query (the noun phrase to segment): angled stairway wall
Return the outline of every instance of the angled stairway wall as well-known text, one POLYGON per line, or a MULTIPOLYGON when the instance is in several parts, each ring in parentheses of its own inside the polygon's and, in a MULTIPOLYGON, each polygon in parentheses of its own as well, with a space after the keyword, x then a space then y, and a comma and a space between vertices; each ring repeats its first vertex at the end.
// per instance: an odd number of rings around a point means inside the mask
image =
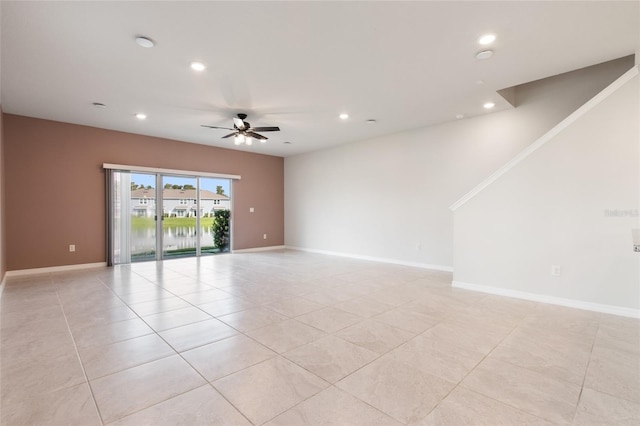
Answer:
POLYGON ((454 212, 454 286, 629 316, 640 316, 640 254, 632 251, 632 228, 640 228, 640 93, 638 65, 626 73, 451 207, 454 212), (552 265, 561 266, 560 276, 551 276, 552 265))

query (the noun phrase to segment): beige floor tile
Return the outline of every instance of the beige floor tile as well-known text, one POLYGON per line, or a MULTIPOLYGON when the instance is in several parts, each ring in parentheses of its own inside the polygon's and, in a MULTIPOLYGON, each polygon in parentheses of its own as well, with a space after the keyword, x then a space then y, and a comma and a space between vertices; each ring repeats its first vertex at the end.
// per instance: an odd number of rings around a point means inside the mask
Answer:
POLYGON ((128 306, 120 306, 106 310, 88 311, 79 313, 77 312, 65 312, 68 323, 72 331, 92 326, 102 326, 116 322, 129 320, 138 318, 135 312, 131 310, 128 306))
POLYGON ((279 322, 248 332, 247 335, 280 354, 318 339, 327 334, 315 328, 302 323, 293 319, 283 321, 279 322))
POLYGON ((285 357, 329 382, 334 383, 368 363, 377 358, 378 354, 366 349, 333 336, 328 336, 285 353, 285 357))
POLYGON ((430 330, 409 341, 388 354, 394 360, 424 372, 454 383, 458 383, 485 357, 483 353, 457 346, 434 335, 430 330))
POLYGON ((595 346, 592 353, 584 385, 586 387, 618 397, 640 403, 640 362, 639 357, 631 352, 611 349, 600 346, 595 346))
POLYGON ((213 383, 215 388, 219 391, 254 424, 262 424, 330 385, 321 379, 282 357, 278 356, 218 380, 213 383))
POLYGON ((157 300, 174 297, 174 295, 167 291, 157 286, 154 290, 122 294, 118 296, 126 303, 129 304, 134 304, 157 300))
POLYGON ((462 382, 463 386, 504 403, 550 421, 560 423, 567 423, 571 421, 576 408, 581 386, 558 380, 548 376, 489 357, 471 372, 462 382))
POLYGON ((374 300, 365 296, 353 299, 334 305, 334 307, 359 316, 366 318, 374 316, 393 309, 393 305, 374 300))
POLYGON ((73 337, 77 346, 82 349, 94 346, 98 346, 107 345, 113 343, 154 333, 153 331, 145 322, 137 318, 129 320, 121 321, 108 324, 98 325, 94 325, 73 330, 73 337))
POLYGON ((426 417, 444 396, 453 388, 454 384, 392 360, 389 356, 384 356, 337 383, 337 387, 353 395, 392 417, 405 424, 418 421, 426 417))
POLYGON ((193 293, 189 294, 182 295, 181 298, 190 303, 195 305, 199 305, 208 303, 220 300, 228 299, 234 296, 227 292, 221 290, 215 289, 209 287, 207 290, 193 293))
POLYGON ((296 317, 297 320, 323 331, 330 333, 340 330, 356 323, 360 322, 362 318, 358 316, 332 307, 328 307, 321 310, 316 311, 296 317))
POLYGON ((211 319, 159 332, 160 336, 170 344, 176 351, 180 352, 230 337, 239 333, 236 330, 216 319, 211 319))
POLYGON ((37 308, 8 312, 0 310, 0 330, 20 325, 25 325, 40 321, 64 321, 64 317, 62 309, 58 303, 37 308))
POLYGON ((413 292, 408 290, 402 286, 396 286, 389 288, 371 293, 367 297, 382 303, 389 304, 397 307, 398 306, 407 303, 415 299, 413 292))
POLYGON ((507 426, 516 425, 552 425, 552 423, 467 389, 457 387, 423 420, 415 424, 434 426, 463 425, 507 426))
POLYGON ((171 297, 162 299, 139 303, 130 305, 130 307, 138 316, 146 316, 179 309, 191 307, 191 304, 178 297, 171 297))
POLYGON ((20 363, 7 363, 5 358, 1 359, 0 382, 2 405, 8 404, 12 401, 19 401, 34 395, 51 392, 70 387, 86 382, 86 381, 78 355, 74 352, 55 358, 45 356, 35 364, 30 358, 20 363))
POLYGON ((274 419, 265 424, 269 426, 280 426, 307 425, 311 426, 326 425, 400 426, 400 423, 349 394, 332 386, 315 395, 298 405, 288 410, 274 419))
POLYGON ((230 425, 237 426, 252 425, 249 421, 243 416, 213 388, 209 385, 205 385, 125 417, 109 425, 149 426, 170 425, 216 425, 225 426, 230 425))
POLYGON ((596 346, 601 346, 616 350, 620 350, 633 353, 640 357, 640 320, 629 318, 624 318, 631 321, 616 321, 609 319, 602 321, 599 325, 595 343, 596 346))
POLYGON ((234 297, 225 299, 200 305, 197 307, 215 317, 226 315, 255 307, 256 305, 247 299, 240 297, 234 297))
POLYGON ((82 384, 43 394, 37 394, 15 403, 7 404, 3 403, 0 417, 2 425, 78 425, 89 426, 102 424, 87 384, 82 384))
POLYGON ((43 335, 40 333, 28 333, 28 338, 23 338, 15 339, 4 336, 5 332, 3 331, 3 338, 0 344, 0 349, 1 369, 9 368, 26 363, 36 364, 45 360, 59 358, 66 356, 72 356, 76 354, 75 346, 69 332, 59 332, 43 335))
POLYGON ((188 307, 186 308, 178 309, 142 317, 143 320, 152 328, 157 332, 174 328, 210 319, 212 319, 212 316, 195 307, 188 307))
POLYGON ((313 302, 301 297, 294 297, 278 301, 267 305, 266 307, 276 312, 291 318, 301 315, 324 308, 324 305, 313 302))
POLYGON ((466 349, 487 354, 493 349, 510 334, 511 327, 497 327, 482 323, 474 324, 458 322, 452 322, 446 321, 435 326, 428 331, 433 337, 442 341, 466 349))
POLYGON ((639 403, 617 398, 585 387, 582 392, 580 400, 573 422, 574 425, 594 426, 607 425, 636 425, 640 424, 640 405, 639 403))
POLYGON ((84 349, 80 349, 80 354, 87 376, 91 380, 139 365, 175 354, 175 351, 168 345, 156 334, 147 335, 103 346, 94 346, 84 349))
POLYGON ((253 330, 288 319, 285 316, 265 308, 258 307, 227 315, 218 317, 218 319, 224 322, 234 328, 242 332, 247 332, 253 330))
POLYGON ((91 381, 91 385, 96 401, 104 422, 108 423, 135 412, 168 399, 200 386, 207 382, 183 360, 179 356, 175 355, 135 367, 91 381))
POLYGON ((276 353, 250 339, 243 335, 239 335, 202 346, 182 353, 182 356, 199 372, 209 381, 213 381, 251 366, 276 356, 276 353))
POLYGON ((355 325, 339 331, 334 335, 350 342, 379 354, 383 354, 397 347, 415 336, 415 334, 389 325, 375 320, 366 320, 355 325))
POLYGON ((436 325, 441 321, 425 315, 397 308, 372 317, 373 319, 390 325, 416 334, 421 333, 436 325))
POLYGON ((573 345, 570 340, 566 340, 562 345, 546 340, 532 339, 518 335, 510 335, 491 353, 492 357, 559 379, 582 385, 584 380, 591 351, 582 345, 573 345))

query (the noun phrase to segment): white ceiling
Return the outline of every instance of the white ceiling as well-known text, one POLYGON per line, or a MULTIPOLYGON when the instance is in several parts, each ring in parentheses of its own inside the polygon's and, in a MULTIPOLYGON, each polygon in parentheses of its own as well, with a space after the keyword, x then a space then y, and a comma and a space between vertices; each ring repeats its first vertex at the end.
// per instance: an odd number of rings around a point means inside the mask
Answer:
POLYGON ((231 127, 234 114, 245 111, 252 126, 280 126, 280 133, 266 133, 269 142, 238 149, 285 156, 448 121, 461 113, 469 117, 485 113, 481 104, 493 99, 497 111, 511 106, 496 94, 497 90, 628 55, 640 49, 639 1, 565 2, 457 2, 242 2, 150 2, 142 1, 120 2, 1 2, 1 102, 4 112, 235 149, 231 139, 220 139, 227 131, 202 128, 201 124, 231 127), (487 61, 476 60, 478 36, 488 32, 497 34, 494 57, 487 61), (150 36, 157 44, 152 50, 140 47, 133 41, 136 35, 150 36), (194 59, 208 64, 208 70, 198 74, 188 67, 194 59), (142 122, 133 117, 136 112, 145 112, 149 118, 142 122), (93 101, 107 104, 106 110, 92 107, 93 101), (337 114, 348 111, 350 119, 342 122, 337 114), (374 125, 364 123, 370 117, 379 121, 374 125))

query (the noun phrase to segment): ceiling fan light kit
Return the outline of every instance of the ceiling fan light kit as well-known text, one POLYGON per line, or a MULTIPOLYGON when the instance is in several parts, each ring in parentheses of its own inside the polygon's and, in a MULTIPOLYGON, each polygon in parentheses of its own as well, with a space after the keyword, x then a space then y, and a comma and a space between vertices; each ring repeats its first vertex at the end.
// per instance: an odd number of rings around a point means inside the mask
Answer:
POLYGON ((279 127, 274 126, 262 127, 251 127, 250 123, 244 121, 247 117, 247 115, 243 113, 239 113, 233 120, 234 124, 233 128, 219 127, 218 126, 202 125, 200 126, 215 129, 219 129, 232 130, 232 133, 231 133, 221 137, 224 138, 234 137, 234 145, 240 145, 245 144, 249 146, 253 144, 254 139, 258 140, 264 144, 268 138, 256 132, 280 131, 279 127))

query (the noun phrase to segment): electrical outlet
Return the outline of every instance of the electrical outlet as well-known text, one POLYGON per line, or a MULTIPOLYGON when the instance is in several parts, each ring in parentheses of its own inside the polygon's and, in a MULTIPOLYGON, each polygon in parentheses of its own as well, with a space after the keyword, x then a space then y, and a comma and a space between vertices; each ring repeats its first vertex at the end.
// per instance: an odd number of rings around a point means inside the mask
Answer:
POLYGON ((552 265, 551 268, 551 275, 555 277, 560 277, 561 275, 561 266, 559 265, 552 265))
POLYGON ((267 234, 263 234, 263 239, 267 240, 265 239, 267 239, 267 234))
POLYGON ((75 252, 76 248, 74 244, 70 244, 72 245, 69 245, 69 252, 75 252))

